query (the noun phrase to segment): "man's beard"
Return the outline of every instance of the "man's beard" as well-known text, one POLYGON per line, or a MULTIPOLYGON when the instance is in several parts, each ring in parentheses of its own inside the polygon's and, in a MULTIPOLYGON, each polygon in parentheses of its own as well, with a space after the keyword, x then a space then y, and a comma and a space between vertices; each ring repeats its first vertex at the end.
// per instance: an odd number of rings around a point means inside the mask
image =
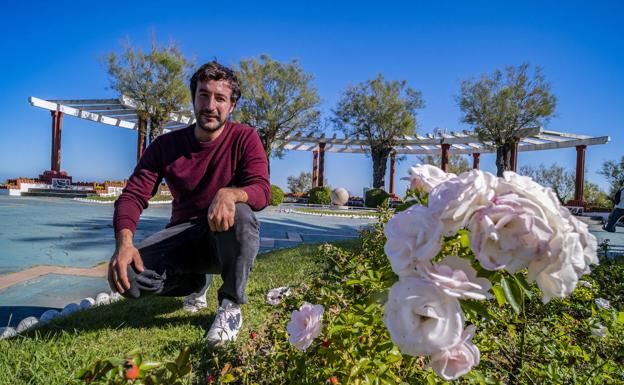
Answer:
POLYGON ((225 121, 221 122, 217 116, 211 115, 205 112, 203 112, 198 115, 197 126, 201 129, 208 132, 215 132, 221 129, 225 125, 225 121), (210 118, 214 119, 218 122, 218 126, 209 126, 209 120, 210 118))

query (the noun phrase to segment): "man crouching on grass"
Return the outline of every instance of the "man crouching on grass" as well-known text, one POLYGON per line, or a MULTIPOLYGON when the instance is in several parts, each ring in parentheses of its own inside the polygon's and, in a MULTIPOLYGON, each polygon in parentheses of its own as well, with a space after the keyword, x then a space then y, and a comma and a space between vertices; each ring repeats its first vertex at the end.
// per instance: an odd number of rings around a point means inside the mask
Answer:
POLYGON ((267 158, 260 140, 254 128, 228 121, 240 95, 239 83, 233 71, 214 61, 200 67, 190 80, 196 123, 185 128, 159 136, 146 149, 116 204, 113 220, 117 247, 109 263, 108 278, 111 288, 129 299, 150 295, 173 296, 184 296, 184 310, 197 311, 207 306, 205 296, 208 284, 206 274, 220 273, 224 283, 218 290, 219 307, 207 337, 209 343, 214 344, 234 340, 243 322, 239 305, 246 303, 245 290, 249 274, 259 248, 259 225, 253 212, 267 207, 270 195, 267 158), (137 247, 133 243, 133 235, 141 213, 157 190, 164 177, 173 197, 171 219, 166 228, 145 239, 137 247))

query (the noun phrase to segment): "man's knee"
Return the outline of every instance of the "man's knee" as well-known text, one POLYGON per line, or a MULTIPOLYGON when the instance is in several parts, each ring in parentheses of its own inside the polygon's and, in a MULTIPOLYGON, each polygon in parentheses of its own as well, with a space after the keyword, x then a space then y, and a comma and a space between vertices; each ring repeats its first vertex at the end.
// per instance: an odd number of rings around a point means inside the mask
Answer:
POLYGON ((259 227, 258 222, 253 211, 248 204, 244 203, 236 203, 235 208, 235 215, 234 226, 238 228, 245 228, 243 229, 259 232, 259 227))

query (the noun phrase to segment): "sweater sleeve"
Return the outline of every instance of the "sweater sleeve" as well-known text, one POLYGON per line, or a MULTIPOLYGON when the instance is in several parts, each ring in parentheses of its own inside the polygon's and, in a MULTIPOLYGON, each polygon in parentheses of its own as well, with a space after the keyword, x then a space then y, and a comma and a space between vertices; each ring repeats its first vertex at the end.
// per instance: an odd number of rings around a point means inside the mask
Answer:
POLYGON ((147 147, 134 170, 121 194, 115 203, 115 209, 113 219, 114 231, 116 233, 123 229, 129 229, 134 233, 138 223, 140 215, 144 209, 148 207, 148 200, 155 195, 161 182, 163 177, 160 165, 161 153, 161 147, 158 138, 147 147))
POLYGON ((248 195, 248 205, 255 211, 259 211, 266 207, 269 203, 271 191, 268 170, 268 161, 258 134, 253 130, 250 134, 243 149, 239 171, 239 179, 240 184, 238 187, 242 188, 248 195))

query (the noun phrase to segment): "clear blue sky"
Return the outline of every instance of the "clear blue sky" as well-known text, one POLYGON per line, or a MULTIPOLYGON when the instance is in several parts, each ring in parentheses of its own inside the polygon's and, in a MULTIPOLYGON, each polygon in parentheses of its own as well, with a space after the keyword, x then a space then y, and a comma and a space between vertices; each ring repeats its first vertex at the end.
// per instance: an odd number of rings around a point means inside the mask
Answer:
MULTIPOLYGON (((228 65, 265 53, 281 62, 297 58, 305 70, 313 75, 327 117, 347 85, 362 82, 381 72, 387 79, 406 79, 411 87, 421 90, 427 106, 418 115, 419 133, 428 133, 436 127, 464 130, 455 98, 461 80, 524 62, 540 66, 558 99, 557 114, 546 128, 571 133, 612 136, 610 144, 587 149, 587 179, 606 187, 604 179, 595 173, 604 160, 618 160, 624 153, 624 35, 622 2, 547 2, 457 1, 355 2, 296 1, 228 2, 223 1, 179 2, 47 2, 23 1, 0 4, 0 53, 0 104, 3 108, 0 129, 0 177, 35 176, 50 167, 51 121, 48 111, 29 106, 28 96, 63 99, 113 97, 102 59, 107 52, 120 50, 122 39, 129 38, 137 45, 147 46, 154 30, 159 41, 175 40, 186 54, 200 64, 215 58, 228 65)), ((137 132, 66 117, 63 126, 61 167, 77 180, 124 179, 134 166, 137 132)), ((326 175, 331 187, 345 186, 353 194, 362 195, 362 188, 372 183, 371 159, 361 155, 327 154, 326 175)), ((287 176, 312 169, 312 152, 293 151, 272 162, 272 182, 285 188, 287 176)), ((520 153, 519 164, 559 163, 574 168, 575 149, 520 153)), ((397 193, 405 190, 406 184, 398 180, 417 159, 412 155, 397 167, 397 193)), ((482 169, 495 170, 493 156, 482 156, 482 169)))

